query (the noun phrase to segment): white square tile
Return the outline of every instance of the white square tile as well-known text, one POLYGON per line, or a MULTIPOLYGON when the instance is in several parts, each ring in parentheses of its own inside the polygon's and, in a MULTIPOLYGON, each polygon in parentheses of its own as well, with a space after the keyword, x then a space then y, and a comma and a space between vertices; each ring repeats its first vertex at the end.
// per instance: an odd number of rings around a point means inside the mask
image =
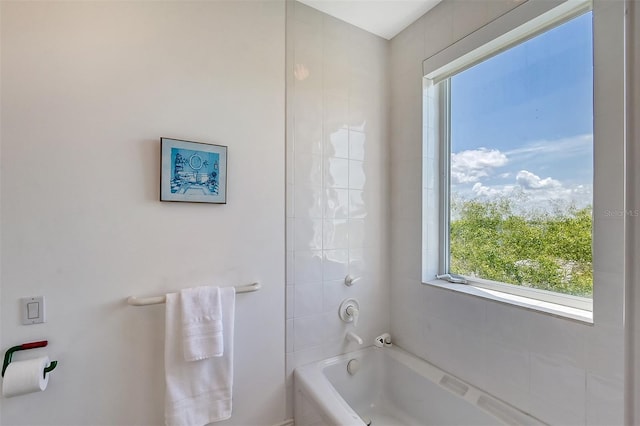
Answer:
POLYGON ((366 242, 365 223, 365 219, 349 219, 348 224, 348 248, 355 249, 365 247, 366 242))
POLYGON ((325 93, 324 98, 323 112, 322 116, 324 124, 329 126, 329 130, 342 129, 348 129, 348 98, 346 97, 330 95, 325 93))
POLYGON ((486 370, 487 380, 491 385, 492 389, 497 392, 502 396, 508 396, 511 391, 515 389, 528 391, 529 387, 530 357, 529 353, 524 347, 506 346, 488 341, 486 348, 486 370))
POLYGON ((348 210, 348 217, 353 219, 358 218, 365 218, 367 215, 367 210, 366 205, 364 199, 364 191, 358 190, 348 190, 348 199, 349 203, 348 210))
POLYGON ((332 54, 331 52, 337 43, 331 43, 329 46, 325 41, 325 48, 326 46, 323 74, 324 79, 323 88, 325 94, 331 96, 346 98, 348 98, 349 90, 349 80, 347 76, 349 75, 349 67, 348 56, 341 56, 339 54, 332 54), (326 56, 334 56, 329 61, 326 56))
POLYGON ((325 220, 324 225, 324 234, 323 247, 325 250, 338 249, 344 249, 349 248, 349 224, 347 220, 325 220))
POLYGON ((526 322, 532 313, 528 311, 505 304, 488 302, 485 313, 486 317, 486 334, 488 340, 497 344, 514 348, 519 348, 524 350, 528 350, 528 336, 526 322))
POLYGON ((321 187, 323 182, 322 177, 322 156, 313 155, 306 153, 300 153, 296 152, 294 156, 295 180, 295 185, 303 187, 321 187))
POLYGON ((349 160, 341 158, 325 158, 324 167, 325 176, 324 181, 326 187, 339 188, 348 188, 349 182, 349 160))
MULTIPOLYGON (((441 367, 434 357, 426 352, 433 347, 425 342, 422 332, 424 326, 423 313, 419 313, 404 311, 401 309, 394 309, 394 314, 390 319, 390 330, 395 343, 408 351, 420 356, 441 367)), ((394 307, 402 305, 394 304, 394 307)), ((440 349, 444 346, 440 344, 440 349)))
POLYGON ((357 62, 353 61, 353 58, 351 58, 349 73, 349 96, 350 100, 357 100, 361 102, 371 101, 372 89, 374 87, 378 87, 378 83, 373 75, 365 70, 357 66, 357 62))
POLYGON ((310 250, 306 251, 300 250, 294 251, 295 277, 295 281, 296 285, 315 283, 322 283, 322 250, 310 250))
POLYGON ((350 131, 355 131, 364 132, 366 128, 367 123, 366 116, 366 112, 367 108, 364 102, 360 100, 350 98, 349 106, 348 111, 348 122, 350 131))
POLYGON ((348 185, 349 189, 363 190, 365 187, 366 179, 364 167, 364 162, 355 160, 349 160, 348 169, 348 185))
POLYGON ((587 374, 587 412, 586 416, 587 424, 596 426, 605 425, 621 425, 625 424, 624 411, 625 411, 624 396, 624 380, 615 381, 591 374, 587 374))
POLYGON ((607 377, 619 381, 624 380, 624 350, 625 342, 623 329, 604 325, 597 323, 590 331, 586 343, 586 366, 588 373, 594 374, 603 377, 607 377))
POLYGON ((295 250, 307 250, 322 249, 323 237, 323 219, 315 219, 299 217, 295 219, 295 250))
POLYGON ((296 348, 295 355, 295 365, 296 367, 319 361, 323 359, 324 355, 323 350, 321 345, 316 345, 311 347, 307 347, 300 349, 296 348))
POLYGON ((324 281, 323 286, 324 291, 323 298, 324 312, 337 314, 340 303, 345 299, 352 297, 351 289, 344 284, 344 276, 340 279, 332 281, 324 281))
POLYGON ((327 157, 348 158, 349 144, 348 138, 349 138, 347 129, 342 127, 336 127, 336 125, 325 124, 324 130, 325 145, 324 152, 327 157))
POLYGON ((585 324, 551 316, 539 312, 525 311, 527 314, 524 326, 527 331, 523 330, 528 336, 527 345, 532 354, 536 354, 563 360, 568 363, 584 368, 586 364, 586 355, 585 351, 586 339, 586 334, 590 331, 591 327, 585 324))
POLYGON ((430 315, 432 314, 427 307, 426 299, 427 293, 423 285, 412 281, 404 283, 405 285, 394 288, 392 293, 392 297, 402 300, 402 304, 405 309, 417 312, 424 311, 430 315))
POLYGON ((349 158, 353 160, 358 160, 362 161, 365 160, 365 142, 367 138, 364 132, 353 130, 349 130, 349 158))
POLYGON ((339 250, 323 250, 323 281, 330 281, 344 279, 348 272, 349 256, 349 252, 345 249, 339 250))
POLYGON ((323 153, 322 139, 323 133, 323 128, 321 116, 322 104, 316 106, 312 105, 297 105, 306 103, 305 99, 296 99, 296 109, 294 112, 294 127, 294 149, 296 153, 307 153, 321 156, 323 153))
POLYGON ((307 285, 295 285, 295 318, 322 313, 323 311, 323 286, 320 284, 311 284, 307 285))
POLYGON ((294 215, 296 219, 323 218, 323 192, 321 186, 308 186, 300 184, 295 186, 294 191, 295 200, 294 201, 295 206, 294 211, 294 215))
POLYGON ((364 254, 364 250, 361 248, 354 248, 349 250, 349 269, 348 273, 353 277, 361 277, 367 275, 367 263, 364 254))
POLYGON ((338 314, 339 305, 337 305, 333 311, 330 310, 324 313, 325 341, 322 345, 326 347, 327 342, 338 342, 343 341, 345 332, 348 329, 353 329, 353 325, 351 324, 348 325, 341 320, 338 314))
POLYGON ((348 218, 350 205, 349 202, 349 189, 331 188, 326 188, 324 191, 324 218, 329 219, 344 219, 348 218))
POLYGON ((325 331, 326 325, 325 316, 321 314, 307 316, 294 318, 294 347, 297 357, 300 350, 321 346, 325 339, 325 331))
POLYGON ((428 296, 424 299, 426 304, 425 308, 430 315, 436 316, 448 322, 467 328, 473 329, 480 332, 486 329, 486 312, 489 306, 489 302, 479 298, 464 294, 443 289, 430 287, 426 286, 428 296))
POLYGON ((320 128, 316 129, 312 129, 303 125, 309 123, 305 123, 302 125, 296 125, 296 128, 294 136, 295 142, 294 141, 296 153, 308 153, 320 156, 323 154, 323 146, 322 131, 320 128))
POLYGON ((481 388, 487 380, 486 360, 487 354, 487 343, 484 336, 471 328, 461 328, 459 331, 459 339, 457 348, 460 352, 460 356, 455 356, 454 364, 457 364, 456 368, 460 377, 469 382, 481 388))
POLYGON ((298 48, 294 55, 296 56, 292 71, 293 79, 293 87, 294 93, 318 93, 322 90, 323 72, 322 64, 318 58, 319 56, 311 49, 306 50, 298 48))
POLYGON ((569 412, 584 412, 586 400, 585 388, 586 382, 586 373, 584 369, 578 367, 573 363, 565 360, 559 357, 532 353, 530 360, 531 369, 530 380, 531 393, 544 403, 545 401, 551 404, 561 402, 569 412))

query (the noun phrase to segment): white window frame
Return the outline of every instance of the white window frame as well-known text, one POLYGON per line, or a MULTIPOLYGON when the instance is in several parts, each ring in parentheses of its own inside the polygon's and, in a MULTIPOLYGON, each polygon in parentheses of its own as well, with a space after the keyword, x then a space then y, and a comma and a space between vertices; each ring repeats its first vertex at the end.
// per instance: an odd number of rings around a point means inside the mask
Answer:
MULTIPOLYGON (((589 322, 593 321, 593 299, 525 287, 476 278, 465 277, 468 281, 467 285, 446 283, 440 280, 434 280, 434 270, 439 274, 449 274, 449 174, 450 160, 449 131, 448 78, 482 61, 566 22, 593 9, 591 0, 546 1, 541 2, 530 0, 473 33, 427 59, 423 63, 425 89, 424 108, 425 115, 424 132, 425 154, 423 172, 424 185, 423 194, 423 283, 436 285, 559 315, 589 322), (427 183, 436 181, 435 188, 427 183), (432 247, 437 244, 437 251, 432 247)), ((596 211, 596 190, 598 186, 594 180, 594 214, 596 211)), ((595 59, 595 31, 594 27, 594 63, 595 59)))

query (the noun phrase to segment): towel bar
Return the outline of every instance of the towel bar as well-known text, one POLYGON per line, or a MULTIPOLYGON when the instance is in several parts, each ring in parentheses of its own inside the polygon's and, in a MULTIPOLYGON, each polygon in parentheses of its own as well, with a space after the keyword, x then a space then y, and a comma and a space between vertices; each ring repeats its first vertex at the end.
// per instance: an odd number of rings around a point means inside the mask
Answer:
MULTIPOLYGON (((134 306, 144 306, 157 304, 161 304, 166 302, 166 296, 157 296, 144 298, 140 298, 132 296, 127 299, 127 304, 134 306)), ((251 284, 242 286, 234 286, 236 293, 246 293, 256 291, 261 288, 260 283, 256 282, 251 284)))

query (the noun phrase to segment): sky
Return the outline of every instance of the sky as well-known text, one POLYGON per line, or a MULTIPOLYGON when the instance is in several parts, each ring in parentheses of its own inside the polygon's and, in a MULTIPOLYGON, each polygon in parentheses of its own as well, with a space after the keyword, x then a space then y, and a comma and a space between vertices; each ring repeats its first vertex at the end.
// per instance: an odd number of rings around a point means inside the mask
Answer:
POLYGON ((487 60, 451 78, 451 184, 453 197, 491 199, 502 196, 524 195, 527 209, 550 211, 550 205, 571 204, 581 208, 592 204, 593 179, 593 98, 592 13, 589 12, 487 60))

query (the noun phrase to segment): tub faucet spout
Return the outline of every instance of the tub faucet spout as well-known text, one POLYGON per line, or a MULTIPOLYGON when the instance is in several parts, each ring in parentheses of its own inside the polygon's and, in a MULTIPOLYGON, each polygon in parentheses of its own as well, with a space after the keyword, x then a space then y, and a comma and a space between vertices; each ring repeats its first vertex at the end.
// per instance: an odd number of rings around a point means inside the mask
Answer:
POLYGON ((359 345, 362 345, 363 343, 363 339, 352 331, 348 331, 346 335, 347 340, 354 342, 355 342, 359 345))

